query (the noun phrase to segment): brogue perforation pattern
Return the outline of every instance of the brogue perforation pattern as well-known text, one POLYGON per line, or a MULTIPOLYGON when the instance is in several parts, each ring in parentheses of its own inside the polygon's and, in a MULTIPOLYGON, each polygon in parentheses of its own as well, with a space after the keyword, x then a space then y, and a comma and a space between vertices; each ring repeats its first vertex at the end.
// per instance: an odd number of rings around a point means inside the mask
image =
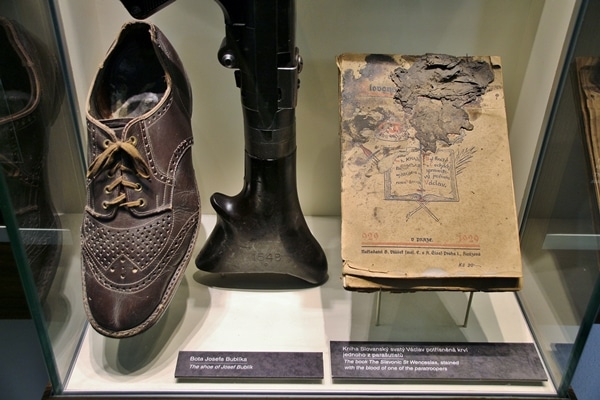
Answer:
POLYGON ((189 138, 181 142, 174 151, 173 156, 170 161, 168 168, 168 177, 167 184, 173 184, 173 178, 175 174, 175 171, 179 162, 185 151, 191 147, 193 143, 193 138, 189 138))
POLYGON ((142 271, 154 261, 164 247, 172 228, 172 215, 168 214, 149 223, 134 228, 122 230, 109 228, 96 222, 90 218, 85 218, 84 234, 87 239, 86 244, 95 261, 106 268, 116 262, 123 256, 136 260, 137 266, 142 271))
POLYGON ((92 140, 91 139, 95 137, 97 134, 97 129, 96 125, 93 124, 88 121, 87 126, 89 134, 90 139, 90 143, 88 143, 89 150, 90 152, 90 159, 94 159, 99 153, 98 148, 96 141, 92 140))
POLYGON ((158 171, 153 155, 151 146, 147 136, 147 128, 151 125, 158 119, 163 116, 165 112, 169 110, 171 106, 173 101, 172 94, 166 103, 152 115, 145 120, 141 127, 142 129, 142 135, 144 148, 152 174, 159 180, 164 182, 162 174, 158 171))
POLYGON ((10 130, 18 130, 23 129, 29 126, 35 122, 36 118, 35 114, 31 114, 17 119, 13 119, 11 123, 4 126, 3 125, 3 129, 10 130))
POLYGON ((164 113, 171 107, 173 101, 173 97, 169 95, 169 100, 158 110, 157 110, 150 116, 146 119, 146 124, 150 125, 156 121, 157 119, 161 118, 164 113))
MULTIPOLYGON (((143 289, 161 275, 166 267, 170 264, 172 258, 184 242, 190 231, 194 231, 199 219, 199 214, 194 214, 182 227, 179 233, 173 241, 162 261, 156 264, 156 267, 150 271, 147 275, 138 281, 131 283, 126 283, 122 282, 127 269, 133 274, 139 273, 134 265, 127 268, 114 268, 104 272, 99 271, 96 267, 98 259, 94 260, 95 262, 91 265, 89 271, 93 273, 96 281, 109 289, 124 292, 134 292, 143 289), (111 280, 106 276, 116 272, 118 275, 114 277, 119 279, 111 280)), ((94 226, 93 222, 86 217, 85 226, 89 225, 94 226)), ((191 245, 186 252, 190 253, 192 249, 191 245)), ((119 263, 121 258, 113 260, 119 263)), ((169 285, 174 284, 172 280, 169 285)), ((187 258, 188 254, 183 258, 187 258)))

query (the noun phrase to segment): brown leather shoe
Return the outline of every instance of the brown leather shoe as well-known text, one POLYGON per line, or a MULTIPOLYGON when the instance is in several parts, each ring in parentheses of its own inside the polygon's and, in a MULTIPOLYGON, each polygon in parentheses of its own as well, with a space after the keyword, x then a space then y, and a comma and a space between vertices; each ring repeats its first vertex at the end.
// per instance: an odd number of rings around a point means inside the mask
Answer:
POLYGON ((114 337, 133 336, 151 327, 164 313, 182 278, 193 248, 200 216, 200 207, 192 161, 191 147, 193 142, 191 124, 192 100, 189 82, 175 50, 157 27, 147 22, 131 22, 124 25, 118 37, 111 47, 97 74, 89 95, 87 116, 88 144, 87 199, 82 228, 83 287, 84 303, 91 325, 103 335, 114 337))
MULTIPOLYGON (((21 231, 26 258, 30 268, 40 301, 44 302, 55 275, 61 252, 60 222, 55 213, 49 193, 46 166, 49 131, 57 116, 64 96, 64 86, 57 60, 45 45, 16 21, 0 17, 0 78, 2 86, 0 94, 0 168, 5 176, 9 194, 18 226, 21 231)), ((4 225, 1 214, 0 225, 4 225)))

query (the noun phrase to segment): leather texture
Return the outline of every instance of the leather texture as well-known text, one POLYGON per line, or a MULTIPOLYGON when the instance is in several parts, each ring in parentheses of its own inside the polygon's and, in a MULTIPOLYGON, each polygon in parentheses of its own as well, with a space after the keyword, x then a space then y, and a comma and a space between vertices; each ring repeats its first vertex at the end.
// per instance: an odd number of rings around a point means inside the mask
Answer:
MULTIPOLYGON (((57 117, 64 95, 64 85, 57 60, 47 46, 18 22, 0 17, 0 103, 0 165, 5 177, 16 221, 22 233, 23 246, 39 299, 44 302, 55 276, 61 252, 60 220, 56 215, 50 196, 46 165, 50 129, 57 117)), ((0 215, 0 225, 4 224, 0 215)))
POLYGON ((83 268, 83 292, 85 308, 91 325, 101 334, 111 337, 127 337, 141 333, 156 323, 165 311, 181 281, 190 258, 200 219, 200 204, 192 161, 191 147, 193 142, 191 123, 192 99, 189 82, 178 55, 162 32, 152 23, 135 21, 125 24, 100 67, 90 91, 87 110, 88 156, 87 198, 81 233, 83 268), (151 102, 148 110, 129 114, 121 112, 130 99, 140 97, 159 99, 155 104, 151 102))

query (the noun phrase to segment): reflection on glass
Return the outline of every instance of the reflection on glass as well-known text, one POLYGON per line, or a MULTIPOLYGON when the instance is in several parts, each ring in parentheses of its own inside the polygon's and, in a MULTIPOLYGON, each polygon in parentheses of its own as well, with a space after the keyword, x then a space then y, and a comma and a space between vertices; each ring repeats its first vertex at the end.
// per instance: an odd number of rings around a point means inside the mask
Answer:
MULTIPOLYGON (((6 180, 14 212, 20 229, 25 250, 40 300, 44 301, 56 272, 57 265, 60 257, 61 239, 59 231, 60 223, 53 209, 46 172, 47 148, 49 129, 57 117, 64 92, 64 88, 56 58, 50 53, 45 45, 16 21, 0 17, 0 102, 0 164, 6 180)), ((0 215, 0 225, 4 223, 0 215)))

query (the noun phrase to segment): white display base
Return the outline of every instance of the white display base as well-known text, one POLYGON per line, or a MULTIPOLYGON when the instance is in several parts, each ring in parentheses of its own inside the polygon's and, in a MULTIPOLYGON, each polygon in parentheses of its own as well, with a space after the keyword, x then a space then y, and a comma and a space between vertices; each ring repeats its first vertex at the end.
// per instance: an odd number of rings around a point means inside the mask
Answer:
MULTIPOLYGON (((64 387, 64 394, 137 395, 145 393, 211 395, 222 394, 289 395, 448 394, 475 395, 556 395, 552 382, 522 384, 457 382, 340 382, 331 380, 329 341, 495 342, 534 342, 514 293, 475 293, 467 328, 462 325, 469 295, 459 292, 422 292, 402 294, 382 293, 378 325, 376 294, 347 292, 341 286, 340 219, 309 217, 307 222, 327 254, 330 278, 326 284, 316 288, 281 290, 249 290, 208 287, 198 282, 206 280, 206 274, 196 269, 192 259, 182 283, 166 313, 156 326, 138 336, 120 340, 103 337, 89 327, 83 334, 81 344, 69 378, 64 387), (324 380, 315 382, 296 381, 176 380, 174 376, 178 351, 278 351, 323 352, 324 380)), ((205 215, 196 254, 214 225, 216 216, 205 215)))

